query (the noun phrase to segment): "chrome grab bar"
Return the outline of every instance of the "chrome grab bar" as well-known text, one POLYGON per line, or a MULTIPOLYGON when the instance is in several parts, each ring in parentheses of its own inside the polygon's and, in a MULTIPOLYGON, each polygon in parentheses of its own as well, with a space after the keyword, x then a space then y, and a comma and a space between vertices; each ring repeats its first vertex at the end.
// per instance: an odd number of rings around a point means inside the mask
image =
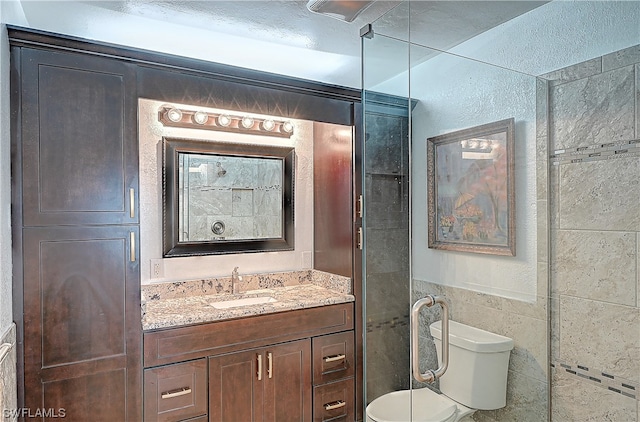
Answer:
POLYGON ((426 295, 426 297, 419 300, 413 305, 411 316, 412 346, 412 370, 414 378, 418 381, 431 383, 442 376, 447 371, 449 360, 449 308, 445 298, 441 296, 426 295), (420 373, 419 338, 419 321, 420 309, 424 306, 430 307, 438 303, 442 309, 442 338, 441 365, 435 370, 428 370, 424 373, 420 373))

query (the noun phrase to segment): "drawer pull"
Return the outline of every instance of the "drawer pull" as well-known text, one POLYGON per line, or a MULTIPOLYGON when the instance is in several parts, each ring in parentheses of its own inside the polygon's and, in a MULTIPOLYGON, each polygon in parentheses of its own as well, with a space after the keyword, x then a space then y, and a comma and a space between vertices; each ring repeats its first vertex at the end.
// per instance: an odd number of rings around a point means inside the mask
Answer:
POLYGON ((332 362, 344 360, 346 357, 346 355, 344 354, 339 354, 337 355, 327 356, 323 358, 325 362, 332 362))
POLYGON ((168 391, 161 394, 161 398, 163 399, 167 399, 177 397, 184 395, 190 394, 192 391, 190 387, 184 387, 177 389, 168 391))
POLYGON ((346 402, 342 400, 340 400, 333 402, 324 404, 324 407, 326 411, 337 409, 346 406, 346 402))

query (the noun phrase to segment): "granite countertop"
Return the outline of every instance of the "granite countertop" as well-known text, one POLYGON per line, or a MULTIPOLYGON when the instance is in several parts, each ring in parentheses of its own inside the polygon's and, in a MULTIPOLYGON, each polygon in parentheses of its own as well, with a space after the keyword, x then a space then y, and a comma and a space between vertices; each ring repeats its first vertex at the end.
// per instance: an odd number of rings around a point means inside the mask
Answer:
POLYGON ((351 279, 313 270, 309 271, 250 276, 244 276, 247 281, 244 287, 252 289, 236 294, 230 294, 230 279, 214 279, 167 283, 160 285, 142 286, 142 322, 143 330, 149 330, 175 327, 292 310, 351 302, 355 300, 351 292, 351 279), (210 303, 230 300, 257 297, 272 297, 275 302, 220 309, 214 308, 210 303))

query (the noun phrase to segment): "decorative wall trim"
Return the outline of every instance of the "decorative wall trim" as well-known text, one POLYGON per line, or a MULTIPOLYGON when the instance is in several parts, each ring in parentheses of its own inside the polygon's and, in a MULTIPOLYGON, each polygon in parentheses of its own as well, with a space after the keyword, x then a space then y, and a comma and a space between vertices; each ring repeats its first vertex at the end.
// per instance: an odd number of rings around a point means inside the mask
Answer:
POLYGON ((563 371, 568 376, 572 376, 600 387, 612 392, 640 401, 640 384, 598 369, 579 364, 570 364, 559 361, 551 363, 551 367, 556 368, 557 371, 563 371))
POLYGON ((366 331, 368 333, 383 329, 390 329, 398 327, 409 327, 409 314, 399 317, 394 317, 390 319, 381 321, 371 321, 367 322, 366 327, 366 331))
POLYGON ((553 151, 550 157, 552 165, 556 166, 566 164, 572 164, 584 162, 604 160, 619 158, 626 158, 636 156, 640 156, 640 138, 635 140, 623 141, 600 144, 574 148, 567 148, 553 151))

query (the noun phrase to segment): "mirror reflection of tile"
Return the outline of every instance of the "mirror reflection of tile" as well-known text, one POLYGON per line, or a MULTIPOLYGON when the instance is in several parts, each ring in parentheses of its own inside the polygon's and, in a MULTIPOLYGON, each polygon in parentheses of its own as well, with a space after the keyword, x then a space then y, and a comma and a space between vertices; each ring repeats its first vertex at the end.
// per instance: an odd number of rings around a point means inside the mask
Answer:
POLYGON ((222 156, 208 156, 200 155, 197 160, 192 160, 189 164, 189 180, 185 187, 186 196, 181 195, 181 205, 188 219, 186 226, 190 229, 187 234, 190 241, 276 238, 282 237, 282 161, 277 159, 222 156), (218 222, 218 234, 211 229, 218 222), (224 228, 221 234, 219 230, 221 222, 224 228))

